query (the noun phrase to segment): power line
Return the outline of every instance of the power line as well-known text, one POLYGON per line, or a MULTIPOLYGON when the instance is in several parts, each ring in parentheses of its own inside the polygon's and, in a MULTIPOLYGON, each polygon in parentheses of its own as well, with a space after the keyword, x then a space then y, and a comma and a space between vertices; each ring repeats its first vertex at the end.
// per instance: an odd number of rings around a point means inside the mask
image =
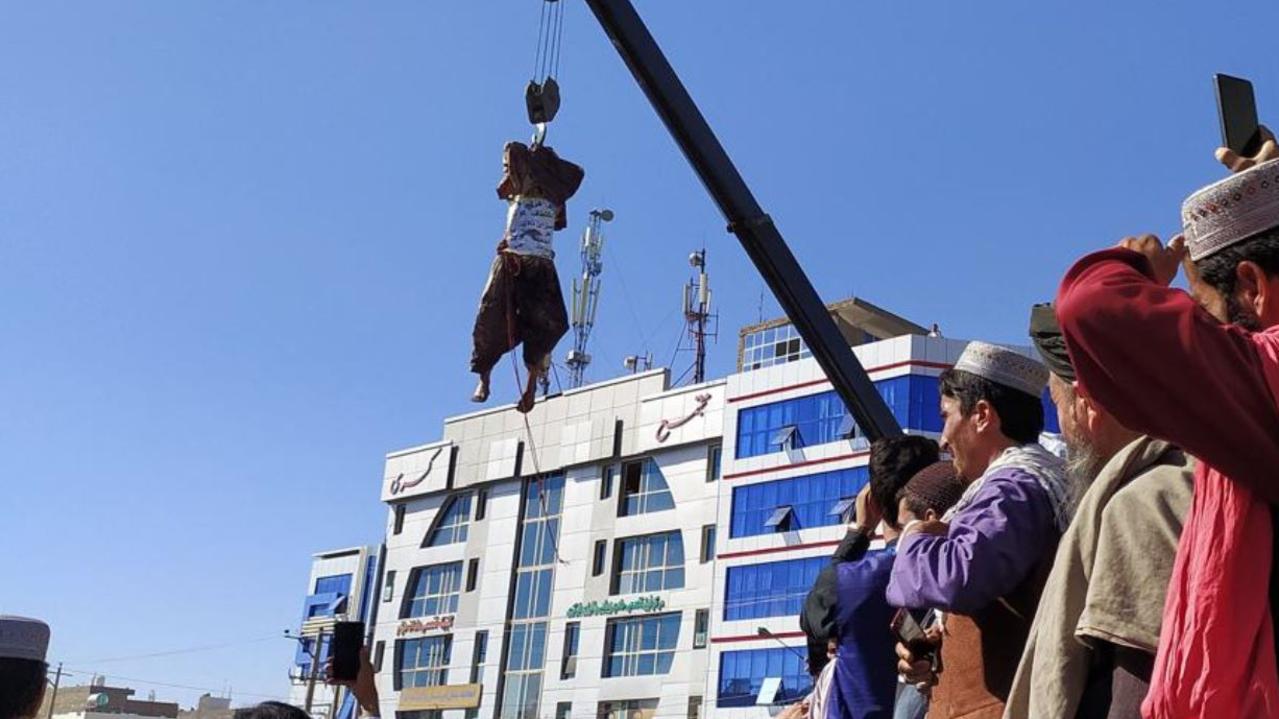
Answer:
POLYGON ((120 656, 89 660, 74 660, 74 663, 92 665, 124 661, 128 661, 170 656, 229 648, 264 642, 279 637, 278 632, 262 637, 231 642, 155 652, 128 656, 120 656))
MULTIPOLYGON (((224 692, 226 688, 215 688, 204 686, 196 686, 111 674, 111 679, 119 681, 146 685, 205 692, 216 695, 224 692)), ((237 688, 233 690, 235 694, 262 699, 287 701, 287 697, 279 693, 270 693, 249 691, 237 688)), ((83 669, 64 669, 63 674, 81 674, 91 676, 95 676, 102 673, 83 669)))

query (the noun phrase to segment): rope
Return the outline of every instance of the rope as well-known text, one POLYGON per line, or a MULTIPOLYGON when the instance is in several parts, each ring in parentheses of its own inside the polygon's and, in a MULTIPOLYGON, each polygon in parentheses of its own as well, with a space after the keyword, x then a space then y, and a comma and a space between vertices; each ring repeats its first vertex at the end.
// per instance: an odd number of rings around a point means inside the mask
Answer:
POLYGON ((531 79, 535 82, 539 82, 539 71, 541 67, 542 57, 542 49, 545 42, 544 38, 547 33, 547 3, 544 1, 541 8, 541 17, 539 23, 539 28, 537 42, 535 46, 535 53, 533 70, 531 79))
MULTIPOLYGON (((508 344, 517 392, 523 398, 523 385, 514 351, 516 343, 515 322, 514 279, 519 273, 519 261, 512 253, 503 253, 503 264, 509 275, 506 294, 506 313, 508 336, 508 344)), ((543 486, 537 447, 534 441, 528 417, 528 412, 521 411, 526 434, 526 443, 530 450, 530 457, 534 471, 534 483, 537 490, 543 519, 547 517, 549 513, 543 486)), ((560 557, 557 539, 554 535, 550 535, 554 556, 558 563, 569 564, 560 557)))
POLYGON ((562 45, 564 11, 564 6, 567 0, 543 0, 540 14, 538 35, 535 50, 534 67, 532 81, 540 82, 547 78, 558 77, 562 45))
POLYGON ((558 78, 559 74, 560 58, 562 46, 563 24, 565 8, 567 0, 559 0, 555 3, 558 7, 558 13, 556 37, 554 56, 555 56, 553 68, 554 68, 553 76, 558 78))

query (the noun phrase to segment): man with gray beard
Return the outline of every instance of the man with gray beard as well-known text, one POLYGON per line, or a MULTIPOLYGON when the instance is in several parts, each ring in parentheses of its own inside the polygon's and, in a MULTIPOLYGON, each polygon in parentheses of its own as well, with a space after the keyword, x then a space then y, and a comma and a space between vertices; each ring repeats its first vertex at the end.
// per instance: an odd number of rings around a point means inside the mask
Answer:
POLYGON ((1140 718, 1140 704, 1147 691, 1159 636, 1165 597, 1183 522, 1191 502, 1193 463, 1178 447, 1128 430, 1101 406, 1076 391, 1075 375, 1051 304, 1032 308, 1030 334, 1050 373, 1049 386, 1069 455, 1067 466, 1078 507, 1072 522, 1062 537, 1013 684, 1004 717, 1008 718, 1071 719, 1078 717, 1140 718))

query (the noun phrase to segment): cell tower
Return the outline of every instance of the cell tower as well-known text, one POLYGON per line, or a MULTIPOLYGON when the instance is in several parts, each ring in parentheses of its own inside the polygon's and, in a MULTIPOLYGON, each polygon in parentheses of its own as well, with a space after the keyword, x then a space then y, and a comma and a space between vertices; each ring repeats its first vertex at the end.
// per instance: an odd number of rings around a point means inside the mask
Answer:
POLYGON ((581 240, 581 256, 582 272, 580 278, 574 278, 572 305, 570 320, 574 335, 574 348, 567 354, 566 362, 569 372, 569 387, 574 388, 583 386, 585 371, 591 360, 586 348, 597 312, 601 283, 599 276, 602 271, 602 255, 604 239, 602 224, 613 220, 614 213, 607 209, 594 209, 589 214, 589 220, 581 240))
POLYGON ((715 337, 716 333, 709 327, 714 316, 711 311, 711 293, 706 265, 706 251, 704 248, 689 255, 689 265, 698 271, 698 275, 690 280, 684 287, 683 306, 687 329, 693 341, 695 356, 693 371, 693 384, 699 384, 705 380, 706 341, 707 337, 715 337))

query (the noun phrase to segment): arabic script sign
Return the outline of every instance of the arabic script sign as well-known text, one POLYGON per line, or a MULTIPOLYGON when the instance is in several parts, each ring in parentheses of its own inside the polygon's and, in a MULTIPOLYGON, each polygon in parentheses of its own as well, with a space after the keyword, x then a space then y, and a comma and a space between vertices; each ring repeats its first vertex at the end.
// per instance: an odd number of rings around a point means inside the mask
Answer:
POLYGON ((628 600, 617 600, 593 601, 585 603, 580 602, 571 606, 566 613, 567 619, 596 616, 603 616, 626 613, 642 612, 649 613, 659 611, 665 608, 665 600, 655 595, 628 600))
POLYGON ((697 404, 693 411, 685 417, 675 420, 662 420, 656 431, 656 438, 659 443, 665 442, 669 437, 672 430, 680 427, 687 423, 696 417, 704 416, 705 409, 712 397, 710 393, 705 393, 694 396, 697 404))
POLYGON ((403 472, 393 480, 390 490, 391 495, 397 495, 404 491, 420 485, 430 474, 433 468, 435 461, 443 450, 443 445, 435 450, 428 463, 426 470, 419 476, 413 480, 403 481, 403 472))
POLYGON ((396 636, 400 637, 410 634, 419 634, 437 630, 450 631, 454 623, 455 616, 451 615, 437 616, 431 619, 413 619, 401 621, 396 632, 396 636))
POLYGON ((482 686, 477 684, 443 685, 420 687, 406 687, 401 691, 397 709, 404 711, 409 711, 476 708, 480 705, 482 686))

